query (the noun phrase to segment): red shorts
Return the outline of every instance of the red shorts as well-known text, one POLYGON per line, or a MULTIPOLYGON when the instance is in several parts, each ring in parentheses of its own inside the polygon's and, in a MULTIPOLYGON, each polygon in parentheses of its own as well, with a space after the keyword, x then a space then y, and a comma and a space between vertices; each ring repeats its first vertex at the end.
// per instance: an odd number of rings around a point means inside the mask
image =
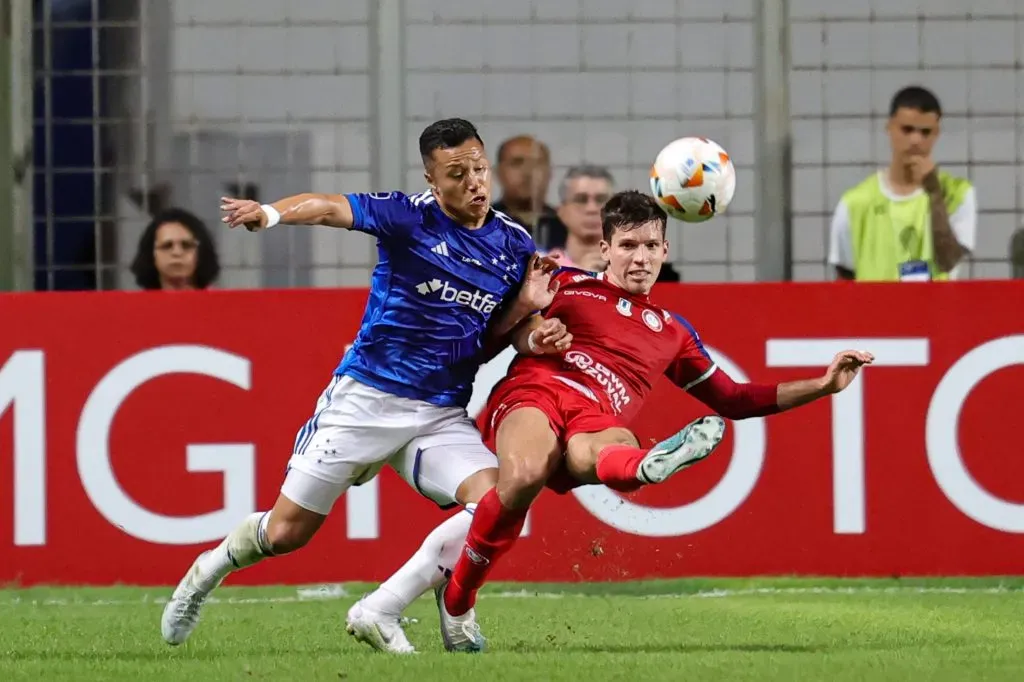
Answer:
MULTIPOLYGON (((623 421, 601 402, 597 394, 587 387, 566 377, 547 373, 532 373, 521 375, 511 375, 500 383, 492 393, 477 422, 485 444, 496 454, 497 433, 503 420, 514 411, 521 408, 532 407, 544 413, 552 430, 564 449, 571 437, 579 433, 593 433, 624 426, 623 421)), ((548 487, 559 494, 584 484, 573 479, 564 468, 559 468, 549 480, 548 487)))

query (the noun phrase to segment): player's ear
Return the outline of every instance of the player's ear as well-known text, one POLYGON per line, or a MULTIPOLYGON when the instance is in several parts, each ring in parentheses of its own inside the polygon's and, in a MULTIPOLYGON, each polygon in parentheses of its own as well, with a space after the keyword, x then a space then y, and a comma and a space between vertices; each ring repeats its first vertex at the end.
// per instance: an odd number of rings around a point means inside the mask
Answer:
POLYGON ((602 259, 606 262, 610 262, 610 253, 611 247, 610 243, 603 239, 602 239, 600 243, 600 251, 602 259))

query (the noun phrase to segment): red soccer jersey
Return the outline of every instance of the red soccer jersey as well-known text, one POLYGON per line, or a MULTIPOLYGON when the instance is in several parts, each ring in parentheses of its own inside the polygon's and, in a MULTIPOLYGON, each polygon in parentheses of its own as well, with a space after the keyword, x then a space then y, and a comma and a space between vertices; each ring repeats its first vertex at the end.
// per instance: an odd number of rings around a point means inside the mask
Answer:
POLYGON ((545 317, 558 317, 573 335, 572 348, 563 355, 520 356, 512 363, 508 377, 539 373, 559 375, 586 386, 599 396, 605 409, 627 421, 638 412, 658 376, 665 374, 678 386, 688 389, 708 378, 715 371, 715 364, 704 348, 696 331, 684 318, 651 304, 648 296, 633 295, 605 280, 603 275, 565 267, 555 274, 560 287, 551 306, 545 312, 545 317))

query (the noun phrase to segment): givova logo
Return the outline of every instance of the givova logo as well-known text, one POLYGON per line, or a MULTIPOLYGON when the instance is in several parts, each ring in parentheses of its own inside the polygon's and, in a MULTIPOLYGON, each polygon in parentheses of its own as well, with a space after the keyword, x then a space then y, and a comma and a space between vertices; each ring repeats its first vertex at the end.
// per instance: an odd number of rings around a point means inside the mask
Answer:
POLYGON ((463 290, 451 285, 449 281, 442 281, 436 278, 416 285, 416 289, 420 295, 425 296, 439 292, 441 302, 455 303, 467 306, 481 313, 490 314, 498 304, 498 300, 492 295, 488 293, 483 293, 478 290, 463 290))

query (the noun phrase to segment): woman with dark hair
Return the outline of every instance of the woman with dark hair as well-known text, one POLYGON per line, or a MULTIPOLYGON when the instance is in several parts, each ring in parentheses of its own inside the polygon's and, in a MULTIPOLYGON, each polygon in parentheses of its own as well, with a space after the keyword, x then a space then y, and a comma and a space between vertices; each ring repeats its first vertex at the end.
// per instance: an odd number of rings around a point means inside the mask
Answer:
POLYGON ((171 208, 156 215, 146 228, 140 240, 138 250, 131 267, 137 283, 142 289, 166 290, 205 289, 218 278, 220 266, 211 235, 203 222, 195 215, 183 209, 171 208))

